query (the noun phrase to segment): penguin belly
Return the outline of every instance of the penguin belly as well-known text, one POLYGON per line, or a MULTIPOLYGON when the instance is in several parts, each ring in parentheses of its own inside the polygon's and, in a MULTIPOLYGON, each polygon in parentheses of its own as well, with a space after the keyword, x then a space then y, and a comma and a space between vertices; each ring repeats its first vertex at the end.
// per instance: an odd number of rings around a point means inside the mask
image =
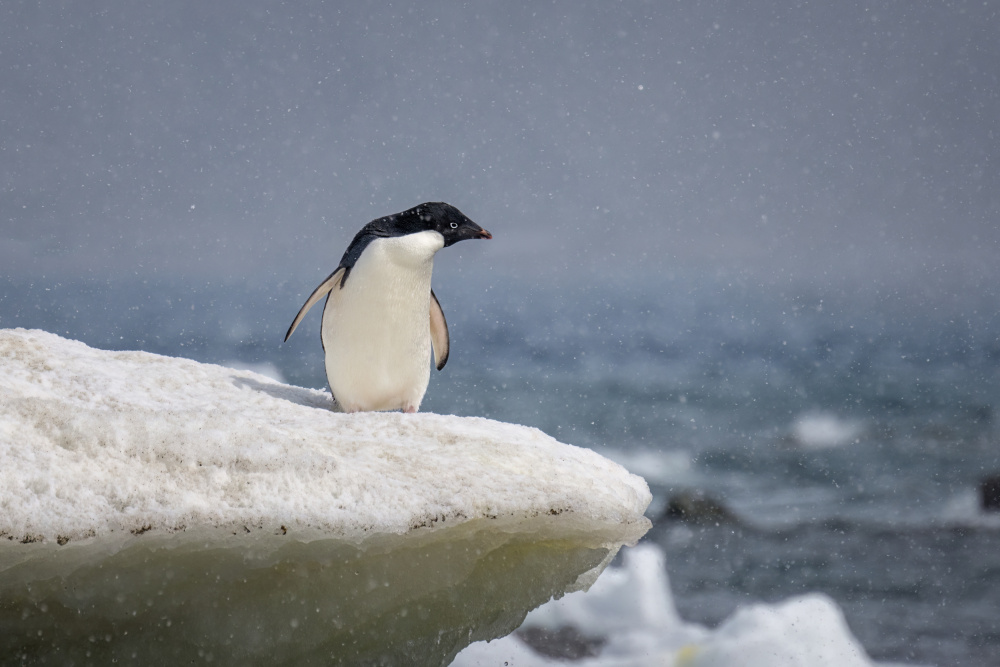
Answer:
POLYGON ((431 354, 430 324, 429 319, 431 280, 434 254, 443 246, 443 238, 438 232, 423 232, 406 236, 378 239, 369 244, 343 283, 332 288, 323 312, 322 335, 328 381, 334 397, 345 412, 395 410, 414 412, 418 409, 429 383, 431 354))

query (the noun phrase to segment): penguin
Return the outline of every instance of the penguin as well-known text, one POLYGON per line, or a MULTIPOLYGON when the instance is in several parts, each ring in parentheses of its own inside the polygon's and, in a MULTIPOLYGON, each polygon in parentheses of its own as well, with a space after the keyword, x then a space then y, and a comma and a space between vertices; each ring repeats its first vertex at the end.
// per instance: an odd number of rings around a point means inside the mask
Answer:
POLYGON ((431 285, 434 255, 443 248, 468 239, 492 239, 492 235, 448 203, 430 202, 369 222, 355 235, 335 271, 312 292, 293 320, 285 336, 286 342, 311 307, 326 295, 321 328, 327 378, 334 398, 344 412, 400 410, 406 413, 416 413, 428 386, 432 348, 436 369, 443 369, 449 357, 449 336, 445 316, 431 285))

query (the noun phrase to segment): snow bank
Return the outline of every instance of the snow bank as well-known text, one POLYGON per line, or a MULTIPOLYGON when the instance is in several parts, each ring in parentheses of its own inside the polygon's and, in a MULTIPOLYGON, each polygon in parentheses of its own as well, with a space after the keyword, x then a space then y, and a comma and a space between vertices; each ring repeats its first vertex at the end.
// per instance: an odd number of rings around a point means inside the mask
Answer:
POLYGON ((138 352, 105 352, 40 331, 0 330, 0 628, 0 653, 73 660, 86 651, 97 664, 135 656, 146 664, 197 661, 348 664, 374 662, 445 664, 468 642, 502 636, 517 626, 526 611, 554 595, 589 584, 623 543, 634 543, 649 527, 642 514, 651 499, 645 482, 591 451, 562 444, 534 429, 482 419, 388 413, 347 415, 331 412, 327 393, 283 385, 259 374, 138 352))
MULTIPOLYGON (((837 605, 825 595, 812 594, 773 605, 760 604, 741 609, 715 631, 679 619, 669 589, 662 550, 653 545, 645 544, 625 551, 623 567, 607 569, 589 591, 572 593, 530 612, 522 629, 542 628, 555 632, 571 626, 582 636, 601 644, 598 655, 571 663, 577 667, 851 667, 872 667, 873 663, 851 634, 837 605)), ((460 653, 451 667, 475 667, 508 664, 512 667, 554 667, 567 664, 564 660, 542 657, 513 635, 495 641, 473 644, 460 653)))

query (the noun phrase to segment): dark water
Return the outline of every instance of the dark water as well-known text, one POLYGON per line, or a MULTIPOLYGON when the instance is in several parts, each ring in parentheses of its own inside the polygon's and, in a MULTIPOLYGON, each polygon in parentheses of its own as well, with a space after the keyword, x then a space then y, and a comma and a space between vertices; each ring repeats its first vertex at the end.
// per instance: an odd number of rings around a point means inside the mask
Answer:
MULTIPOLYGON (((747 600, 773 601, 811 591, 824 591, 840 603, 852 629, 875 659, 942 665, 1000 665, 1000 519, 977 509, 976 486, 985 475, 1000 472, 1000 322, 989 300, 927 304, 912 296, 791 291, 720 280, 607 281, 585 286, 548 286, 507 281, 491 284, 438 274, 436 290, 449 320, 453 342, 449 365, 433 376, 422 410, 488 417, 536 426, 563 441, 594 448, 624 460, 648 480, 656 498, 649 514, 658 522, 647 538, 665 547, 677 605, 686 619, 714 625, 747 600), (724 502, 738 518, 735 523, 690 528, 658 520, 668 497, 681 489, 699 489, 724 502), (796 424, 812 419, 813 431, 796 432, 796 424)), ((313 284, 184 284, 152 281, 68 284, 42 280, 5 285, 0 295, 0 327, 38 327, 106 349, 137 349, 212 362, 270 363, 292 384, 325 387, 316 312, 286 345, 280 338, 313 284)))

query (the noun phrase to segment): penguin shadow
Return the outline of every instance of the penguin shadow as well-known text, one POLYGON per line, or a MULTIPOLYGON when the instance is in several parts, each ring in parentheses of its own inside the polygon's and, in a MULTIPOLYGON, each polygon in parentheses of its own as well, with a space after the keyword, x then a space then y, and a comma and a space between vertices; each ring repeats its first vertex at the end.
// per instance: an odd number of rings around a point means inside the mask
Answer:
POLYGON ((276 399, 286 401, 307 407, 337 412, 341 411, 331 396, 317 393, 309 389, 282 384, 262 382, 252 378, 237 376, 233 375, 232 380, 234 385, 238 388, 264 393, 276 399))

